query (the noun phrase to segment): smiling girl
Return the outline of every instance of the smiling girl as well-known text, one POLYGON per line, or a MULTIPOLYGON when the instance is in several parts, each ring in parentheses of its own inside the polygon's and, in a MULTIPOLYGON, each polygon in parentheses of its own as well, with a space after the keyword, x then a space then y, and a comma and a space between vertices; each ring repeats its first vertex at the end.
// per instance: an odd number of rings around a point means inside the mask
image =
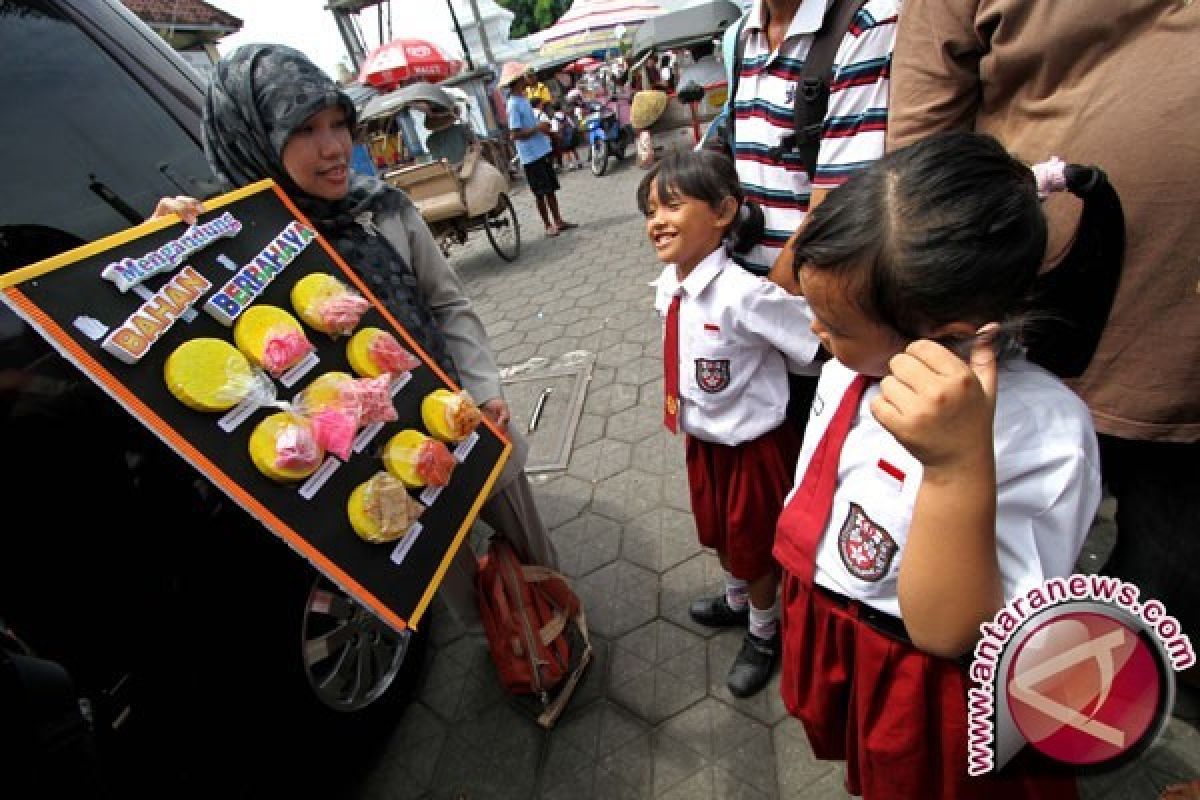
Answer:
POLYGON ((725 593, 693 602, 689 615, 700 624, 716 627, 749 625, 742 647, 728 675, 727 686, 736 697, 752 695, 766 685, 779 653, 776 567, 771 556, 774 531, 798 453, 799 437, 794 426, 785 422, 788 391, 786 358, 803 365, 812 364, 818 349, 817 337, 808 330, 811 319, 805 302, 733 263, 729 250, 747 250, 762 224, 761 212, 745 203, 733 163, 717 153, 688 151, 669 155, 646 175, 638 188, 638 206, 645 216, 647 233, 664 268, 657 281, 656 308, 664 317, 664 360, 665 424, 671 432, 684 431, 692 508, 701 543, 716 550, 725 571, 725 593))

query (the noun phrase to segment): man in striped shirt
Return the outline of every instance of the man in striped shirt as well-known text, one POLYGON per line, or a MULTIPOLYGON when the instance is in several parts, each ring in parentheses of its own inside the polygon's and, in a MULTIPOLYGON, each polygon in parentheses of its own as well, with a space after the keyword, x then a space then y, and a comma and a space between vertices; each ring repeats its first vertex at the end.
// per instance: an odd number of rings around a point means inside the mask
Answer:
POLYGON ((810 179, 797 152, 785 152, 776 158, 769 152, 793 131, 794 99, 806 56, 831 0, 755 0, 745 26, 745 45, 734 102, 737 169, 747 197, 762 206, 767 224, 764 240, 741 260, 742 266, 758 275, 770 274, 774 281, 795 291, 790 255, 783 250, 809 210, 857 169, 882 156, 884 152, 890 67, 900 0, 867 0, 852 22, 836 51, 827 110, 815 175, 810 179))

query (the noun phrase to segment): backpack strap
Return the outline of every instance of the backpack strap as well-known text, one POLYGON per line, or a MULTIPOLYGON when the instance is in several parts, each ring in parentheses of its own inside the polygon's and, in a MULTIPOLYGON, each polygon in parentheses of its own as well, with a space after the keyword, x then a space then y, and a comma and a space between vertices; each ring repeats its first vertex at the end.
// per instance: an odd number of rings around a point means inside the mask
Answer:
POLYGON ((770 150, 769 155, 777 161, 788 151, 798 153, 811 181, 815 177, 822 133, 827 111, 836 52, 851 24, 867 0, 835 0, 827 10, 820 29, 815 35, 796 87, 793 112, 793 133, 783 137, 779 146, 770 150))
POLYGON ((735 38, 731 68, 729 69, 726 111, 727 116, 723 135, 728 145, 730 153, 735 155, 735 136, 736 112, 735 105, 740 78, 740 70, 744 55, 748 34, 745 29, 752 10, 744 13, 737 24, 735 38))

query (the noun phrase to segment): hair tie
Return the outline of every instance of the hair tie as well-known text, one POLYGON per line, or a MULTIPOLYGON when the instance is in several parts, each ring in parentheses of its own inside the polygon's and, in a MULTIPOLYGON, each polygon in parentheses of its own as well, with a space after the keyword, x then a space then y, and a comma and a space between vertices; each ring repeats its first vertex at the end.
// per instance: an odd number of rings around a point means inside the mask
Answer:
POLYGON ((1068 189, 1066 174, 1067 163, 1055 156, 1046 161, 1033 165, 1031 169, 1034 175, 1039 198, 1043 200, 1052 192, 1061 191, 1068 189))

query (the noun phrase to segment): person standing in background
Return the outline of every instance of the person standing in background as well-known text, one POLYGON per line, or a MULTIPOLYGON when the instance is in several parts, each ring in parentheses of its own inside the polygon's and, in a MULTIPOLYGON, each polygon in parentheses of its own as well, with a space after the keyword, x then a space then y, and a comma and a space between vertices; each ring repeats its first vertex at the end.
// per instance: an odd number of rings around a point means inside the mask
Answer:
MULTIPOLYGON (((1104 480, 1117 502, 1117 542, 1104 572, 1138 585, 1143 596, 1159 599, 1193 639, 1200 635, 1200 586, 1195 565, 1200 558, 1200 307, 1200 228, 1194 221, 1200 205, 1200 81, 1200 7, 1187 0, 1096 0, 1084 10, 1075 4, 1029 0, 905 0, 896 47, 888 138, 889 149, 897 149, 941 130, 960 129, 990 133, 1028 164, 1055 154, 1071 162, 1100 164, 1120 195, 1127 225, 1124 266, 1107 324, 1087 370, 1070 384, 1090 406, 1100 441, 1104 480)), ((1046 263, 1057 264, 1074 236, 1080 216, 1078 204, 1056 195, 1045 205, 1052 225, 1046 263)), ((1194 722, 1200 717, 1200 667, 1181 673, 1175 715, 1194 722)), ((1190 797, 1200 797, 1200 782, 1195 782, 1190 797)))

